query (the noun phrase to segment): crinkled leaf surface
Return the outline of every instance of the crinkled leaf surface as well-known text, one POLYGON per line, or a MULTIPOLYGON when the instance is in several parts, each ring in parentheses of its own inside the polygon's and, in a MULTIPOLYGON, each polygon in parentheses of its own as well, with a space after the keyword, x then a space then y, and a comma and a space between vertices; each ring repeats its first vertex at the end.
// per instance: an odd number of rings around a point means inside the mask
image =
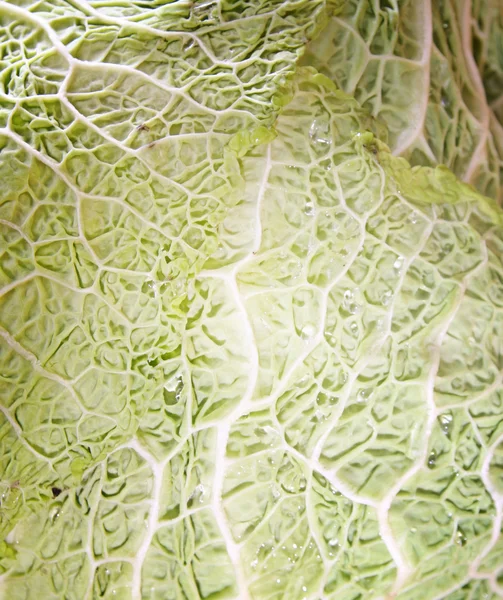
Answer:
POLYGON ((393 151, 408 158, 413 165, 446 165, 459 177, 476 186, 480 192, 501 201, 503 159, 501 97, 503 86, 503 5, 499 0, 392 0, 388 2, 352 0, 328 0, 331 14, 322 33, 312 42, 303 60, 304 64, 312 65, 332 79, 340 87, 357 98, 373 115, 386 123, 390 133, 390 144, 393 151))
MULTIPOLYGON (((391 154, 385 142, 417 164, 447 162, 455 174, 495 191, 499 175, 488 158, 497 138, 466 98, 485 89, 493 108, 480 108, 498 132, 498 100, 492 76, 498 72, 498 21, 488 19, 483 2, 463 3, 389 2, 324 2, 320 0, 244 0, 151 2, 26 2, 1 4, 0 176, 0 486, 0 598, 7 600, 161 600, 204 599, 309 600, 499 598, 503 593, 503 345, 503 217, 500 208, 443 167, 412 166, 391 154), (418 124, 415 100, 436 91, 431 63, 443 64, 457 116, 418 124), (455 59, 455 43, 466 49, 461 33, 482 39, 471 59, 455 59), (318 67, 296 67, 296 60, 312 37, 304 62, 318 67), (448 141, 451 124, 461 136, 453 145, 448 141)), ((421 110, 435 113, 436 99, 429 98, 421 110)))

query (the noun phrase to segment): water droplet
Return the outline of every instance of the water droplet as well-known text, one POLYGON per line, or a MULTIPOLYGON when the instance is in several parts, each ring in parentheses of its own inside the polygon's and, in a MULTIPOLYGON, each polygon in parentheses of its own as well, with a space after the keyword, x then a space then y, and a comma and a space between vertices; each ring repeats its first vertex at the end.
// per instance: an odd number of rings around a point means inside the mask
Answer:
POLYGON ((352 290, 348 289, 344 292, 343 306, 344 310, 345 310, 351 314, 355 315, 361 312, 361 305, 357 303, 355 298, 355 294, 352 290))
POLYGON ((157 282, 153 280, 148 280, 147 283, 148 288, 151 289, 154 293, 154 297, 157 298, 159 297, 159 287, 157 282))
POLYGON ((368 389, 362 389, 358 392, 357 397, 357 402, 360 403, 366 402, 370 398, 372 394, 372 390, 367 388, 368 389))
POLYGON ((467 538, 466 537, 462 532, 458 530, 456 536, 456 544, 460 545, 461 546, 465 546, 467 542, 467 538))
POLYGON ((386 328, 386 321, 382 318, 378 318, 376 322, 376 333, 384 333, 386 328))
POLYGON ((276 581, 277 584, 280 584, 281 582, 282 581, 278 578, 276 581))
POLYGON ((411 533, 415 534, 417 532, 417 528, 416 527, 412 527, 410 530, 411 533))
POLYGON ((202 503, 204 502, 204 498, 206 494, 206 491, 204 486, 202 485, 204 484, 198 484, 195 491, 199 494, 199 502, 202 503))
POLYGON ((297 385, 298 386, 302 387, 306 385, 310 382, 310 376, 307 374, 305 374, 298 380, 297 385))
POLYGON ((435 467, 437 457, 435 452, 433 451, 429 454, 427 463, 429 468, 432 469, 435 467))
POLYGON ((356 335, 358 332, 358 325, 357 323, 353 321, 350 325, 350 330, 356 337, 356 335))
POLYGON ((323 332, 326 339, 329 344, 335 345, 335 344, 337 340, 336 336, 329 330, 325 328, 324 332, 323 332))
POLYGON ((313 201, 309 200, 310 201, 306 202, 304 209, 304 214, 306 214, 308 216, 313 216, 315 213, 315 207, 313 201))
POLYGON ((400 272, 404 264, 404 258, 400 256, 394 261, 393 266, 393 268, 398 272, 400 272))
POLYGON ((393 294, 389 289, 388 291, 384 292, 381 297, 381 301, 384 306, 388 306, 392 300, 393 294))
POLYGON ((280 498, 281 494, 277 487, 276 486, 272 486, 271 491, 274 498, 276 499, 280 498))
POLYGON ((339 540, 337 538, 333 538, 335 539, 332 539, 328 542, 329 546, 334 547, 339 545, 339 540))
POLYGON ((330 123, 326 120, 322 119, 315 119, 312 123, 310 127, 309 134, 310 139, 313 146, 318 149, 327 149, 330 147, 331 143, 330 123))
POLYGON ((302 586, 302 590, 303 592, 307 592, 307 588, 306 586, 302 586))
POLYGON ((452 426, 453 418, 451 414, 443 414, 439 416, 440 427, 444 434, 449 434, 452 426))
POLYGON ((257 568, 258 564, 258 559, 254 559, 251 563, 250 567, 254 570, 257 568))
POLYGON ((308 341, 312 339, 316 334, 316 329, 314 325, 310 324, 307 324, 302 327, 300 334, 301 339, 305 341, 308 341))

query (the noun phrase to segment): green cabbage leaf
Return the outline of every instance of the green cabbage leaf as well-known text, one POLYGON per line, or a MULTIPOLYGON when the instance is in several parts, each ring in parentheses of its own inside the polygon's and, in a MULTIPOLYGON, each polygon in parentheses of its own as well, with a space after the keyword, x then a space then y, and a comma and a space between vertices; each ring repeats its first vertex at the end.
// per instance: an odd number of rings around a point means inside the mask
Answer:
POLYGON ((465 600, 503 597, 503 213, 499 205, 502 166, 503 20, 499 1, 297 0, 14 1, 0 3, 0 592, 1 600, 465 600))

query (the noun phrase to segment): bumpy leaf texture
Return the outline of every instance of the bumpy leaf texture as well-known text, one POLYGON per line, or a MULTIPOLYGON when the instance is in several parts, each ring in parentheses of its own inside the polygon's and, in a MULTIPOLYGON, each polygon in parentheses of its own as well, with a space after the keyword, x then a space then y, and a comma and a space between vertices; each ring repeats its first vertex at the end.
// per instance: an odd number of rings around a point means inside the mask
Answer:
POLYGON ((332 11, 323 31, 311 45, 303 61, 314 66, 355 97, 374 116, 383 120, 389 128, 391 149, 397 154, 405 156, 414 165, 445 164, 460 178, 475 185, 481 193, 501 200, 503 161, 503 5, 500 0, 393 0, 389 1, 329 0, 332 11))
POLYGON ((352 0, 160 0, 152 2, 0 1, 0 533, 0 599, 5 600, 222 600, 492 599, 503 596, 503 212, 498 205, 502 163, 503 19, 500 1, 352 0))

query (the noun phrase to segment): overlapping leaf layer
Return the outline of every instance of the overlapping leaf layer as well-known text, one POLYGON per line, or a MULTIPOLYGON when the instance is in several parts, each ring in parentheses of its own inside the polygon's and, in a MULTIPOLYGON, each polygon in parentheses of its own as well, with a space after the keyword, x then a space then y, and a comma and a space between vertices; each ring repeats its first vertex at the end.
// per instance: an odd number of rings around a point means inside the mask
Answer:
POLYGON ((503 215, 497 204, 501 174, 501 21, 497 2, 456 2, 277 0, 106 2, 17 0, 0 4, 0 490, 0 596, 6 600, 183 599, 487 599, 503 595, 503 215))

